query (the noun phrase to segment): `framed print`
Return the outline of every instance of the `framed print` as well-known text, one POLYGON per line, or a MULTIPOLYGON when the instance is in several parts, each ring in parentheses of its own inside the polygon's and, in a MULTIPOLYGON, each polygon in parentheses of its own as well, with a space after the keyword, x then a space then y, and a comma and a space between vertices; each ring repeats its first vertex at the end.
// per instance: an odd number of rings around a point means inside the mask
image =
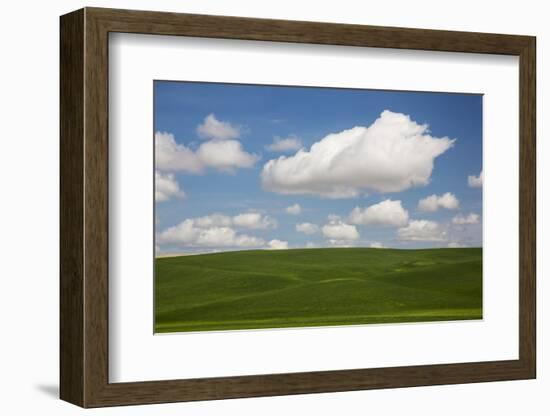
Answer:
POLYGON ((61 399, 85 407, 92 407, 526 379, 536 376, 535 291, 535 37, 89 8, 61 17, 61 399))

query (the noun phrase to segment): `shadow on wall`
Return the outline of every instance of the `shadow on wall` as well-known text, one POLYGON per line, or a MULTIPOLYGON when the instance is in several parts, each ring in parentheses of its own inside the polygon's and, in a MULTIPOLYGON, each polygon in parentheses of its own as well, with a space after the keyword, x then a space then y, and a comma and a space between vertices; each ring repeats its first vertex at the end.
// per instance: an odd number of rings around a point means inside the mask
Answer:
POLYGON ((36 390, 37 390, 44 394, 53 398, 58 399, 59 397, 59 389, 58 385, 51 385, 41 384, 35 386, 36 390))

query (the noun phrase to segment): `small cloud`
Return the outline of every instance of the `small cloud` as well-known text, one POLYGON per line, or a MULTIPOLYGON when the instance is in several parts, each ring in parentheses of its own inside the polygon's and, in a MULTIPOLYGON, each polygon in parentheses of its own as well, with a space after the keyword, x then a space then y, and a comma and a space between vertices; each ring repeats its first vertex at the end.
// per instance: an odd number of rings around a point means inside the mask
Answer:
POLYGON ((348 224, 339 219, 335 216, 330 216, 329 223, 322 227, 322 232, 324 236, 328 239, 331 244, 336 245, 349 245, 353 241, 359 239, 360 236, 355 225, 348 224))
POLYGON ((162 245, 173 245, 181 247, 218 249, 223 248, 260 248, 266 245, 265 240, 257 237, 240 233, 244 229, 249 230, 268 229, 276 227, 276 221, 270 217, 254 212, 250 213, 244 213, 233 216, 218 213, 187 219, 174 226, 169 227, 157 234, 156 241, 162 250, 162 245))
POLYGON ((457 242, 451 242, 446 246, 449 248, 463 248, 467 247, 467 246, 461 243, 457 242))
POLYGON ((253 229, 272 229, 277 227, 277 221, 272 217, 256 212, 247 212, 232 216, 217 213, 195 218, 193 220, 196 226, 201 228, 214 227, 231 227, 253 229))
POLYGON ((221 171, 232 172, 237 168, 251 168, 260 158, 258 155, 249 153, 243 150, 241 143, 235 140, 214 140, 203 143, 199 148, 196 153, 199 158, 206 166, 214 168, 221 171))
POLYGON ((296 231, 309 235, 317 233, 319 231, 319 227, 315 224, 307 222, 303 222, 305 223, 300 223, 295 226, 296 231))
POLYGON ((319 246, 315 243, 311 242, 307 242, 306 244, 306 248, 316 248, 319 246))
POLYGON ((271 250, 284 250, 288 249, 288 243, 289 242, 276 239, 273 239, 267 243, 267 248, 271 250))
POLYGON ((371 248, 376 248, 380 249, 387 248, 387 246, 386 246, 380 242, 373 242, 368 246, 371 248))
POLYGON ((412 220, 406 227, 400 228, 397 231, 398 239, 406 241, 416 241, 439 242, 447 240, 447 233, 437 222, 426 220, 412 220))
POLYGON ((460 215, 460 214, 455 216, 452 220, 452 224, 457 225, 466 225, 477 224, 479 221, 479 215, 474 213, 471 213, 466 216, 460 215))
POLYGON ((294 136, 290 136, 286 138, 282 138, 275 135, 274 140, 270 145, 266 146, 266 149, 273 152, 290 152, 298 150, 302 147, 302 142, 298 137, 294 136))
POLYGON ((173 134, 159 131, 155 133, 155 168, 165 171, 183 171, 198 174, 203 172, 206 167, 192 149, 183 144, 177 143, 173 134))
POLYGON ((170 227, 160 233, 157 237, 158 244, 172 244, 184 247, 206 247, 210 248, 233 247, 260 247, 265 244, 264 240, 253 236, 237 233, 232 227, 215 225, 205 226, 201 225, 196 219, 187 219, 175 226, 170 227))
POLYGON ((251 229, 272 229, 277 227, 277 221, 273 218, 269 216, 265 215, 265 216, 257 212, 250 212, 237 215, 232 218, 233 225, 237 227, 241 227, 251 229))
POLYGON ((345 248, 354 247, 354 242, 351 240, 343 240, 333 239, 329 239, 328 241, 332 246, 336 246, 341 248, 345 248))
POLYGON ((434 212, 441 208, 452 210, 459 208, 459 201, 454 194, 447 192, 440 196, 434 194, 423 199, 418 202, 418 210, 426 212, 434 212))
POLYGON ((221 121, 216 118, 214 114, 209 114, 204 120, 197 128, 197 132, 200 137, 204 139, 225 140, 238 138, 240 136, 241 132, 239 127, 231 125, 229 122, 221 121))
POLYGON ((258 155, 249 153, 244 150, 241 143, 236 140, 213 140, 202 143, 196 151, 188 147, 183 144, 177 143, 173 134, 165 132, 155 132, 155 167, 162 171, 179 171, 197 174, 201 174, 208 168, 213 168, 220 171, 231 172, 238 168, 251 168, 260 158, 258 155))
POLYGON ((355 207, 349 215, 349 220, 351 224, 366 225, 397 226, 403 226, 407 224, 409 216, 407 211, 402 206, 401 201, 395 201, 388 199, 376 204, 372 205, 366 208, 355 207))
POLYGON ((468 186, 474 188, 479 188, 483 186, 483 172, 482 170, 478 176, 473 175, 469 175, 468 178, 468 186))
POLYGON ((297 215, 301 214, 302 210, 301 206, 297 203, 290 206, 285 209, 286 213, 292 215, 297 215))
POLYGON ((167 201, 173 198, 180 198, 180 199, 185 197, 185 192, 181 190, 178 183, 173 174, 168 173, 164 174, 158 171, 155 171, 155 202, 162 202, 167 201))

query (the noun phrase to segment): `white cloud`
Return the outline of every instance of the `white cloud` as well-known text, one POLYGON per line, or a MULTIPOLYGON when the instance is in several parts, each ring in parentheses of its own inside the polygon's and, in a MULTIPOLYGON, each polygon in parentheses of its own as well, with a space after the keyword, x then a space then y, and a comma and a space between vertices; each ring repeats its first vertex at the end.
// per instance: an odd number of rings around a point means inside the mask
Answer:
POLYGON ((157 240, 160 244, 173 244, 190 247, 262 247, 265 243, 262 239, 244 234, 238 234, 233 228, 222 226, 200 227, 194 219, 187 219, 175 226, 170 227, 163 231, 158 235, 157 240))
POLYGON ((407 211, 402 206, 401 201, 388 199, 376 204, 372 205, 366 208, 355 207, 349 215, 349 222, 353 224, 364 225, 376 225, 399 226, 403 226, 407 224, 409 216, 407 211))
POLYGON ((428 134, 428 126, 418 124, 405 115, 385 110, 373 124, 368 127, 358 127, 328 135, 311 146, 310 150, 302 149, 292 156, 284 156, 268 161, 264 166, 261 174, 262 186, 266 190, 284 194, 311 194, 334 198, 342 198, 358 196, 363 190, 372 190, 382 192, 398 192, 414 186, 421 186, 429 183, 435 158, 453 146, 454 140, 447 138, 436 138, 428 134))
POLYGON ((426 212, 434 212, 441 208, 452 210, 459 208, 459 201, 454 194, 447 192, 440 196, 434 194, 418 201, 418 210, 426 212))
POLYGON ((452 224, 457 225, 464 225, 477 224, 479 221, 479 215, 474 213, 471 213, 466 216, 460 215, 460 214, 455 216, 452 220, 452 224))
POLYGON ((300 223, 295 225, 296 231, 309 235, 317 233, 319 231, 319 227, 315 224, 307 222, 303 222, 305 223, 300 223))
POLYGON ((164 132, 155 132, 155 165, 157 169, 164 171, 181 171, 198 174, 203 173, 206 168, 213 168, 222 171, 232 171, 237 168, 247 168, 251 167, 259 160, 259 156, 244 151, 240 142, 235 140, 226 140, 222 141, 216 140, 206 142, 201 144, 196 152, 184 145, 176 142, 173 134, 164 132))
POLYGON ((259 160, 259 156, 244 151, 240 142, 235 140, 227 140, 219 141, 215 140, 203 143, 198 149, 196 153, 200 160, 207 166, 223 171, 232 171, 236 168, 247 168, 251 167, 259 160))
POLYGON ((255 212, 251 212, 247 213, 244 213, 237 215, 232 218, 233 226, 251 229, 263 229, 276 228, 277 224, 276 220, 268 216, 265 216, 259 213, 255 212))
POLYGON ((220 214, 216 213, 217 214, 213 214, 204 216, 192 219, 196 227, 204 228, 215 227, 231 227, 233 224, 233 218, 224 214, 220 214))
POLYGON ((345 240, 329 239, 328 242, 333 246, 335 246, 343 248, 350 247, 354 247, 353 241, 349 240, 345 240))
POLYGON ((204 171, 205 165, 195 153, 189 148, 182 144, 176 142, 173 134, 165 132, 155 132, 155 168, 166 171, 183 171, 193 173, 200 173, 204 171))
POLYGON ((278 227, 275 218, 255 212, 247 212, 232 216, 218 213, 195 218, 192 219, 196 227, 204 228, 213 227, 232 227, 252 229, 269 229, 278 227))
POLYGON ((311 242, 307 242, 306 244, 306 248, 316 248, 319 246, 315 243, 311 242))
POLYGON ((228 122, 221 121, 216 118, 214 114, 209 114, 204 120, 197 128, 197 132, 199 136, 205 139, 225 140, 238 138, 240 135, 240 128, 232 125, 228 122))
POLYGON ((267 243, 267 248, 273 250, 283 250, 288 249, 288 243, 287 241, 283 241, 276 239, 272 240, 267 243))
POLYGON ((273 152, 289 152, 298 150, 302 147, 302 143, 300 139, 294 136, 290 136, 286 138, 283 138, 275 136, 272 144, 266 146, 266 149, 273 152))
POLYGON ((337 245, 346 244, 352 241, 359 239, 359 233, 354 225, 348 224, 339 219, 334 216, 329 218, 329 223, 322 227, 322 232, 325 237, 329 239, 330 243, 337 245))
POLYGON ((482 187, 483 185, 483 172, 482 170, 478 176, 473 175, 469 175, 468 178, 468 183, 469 187, 478 188, 482 187))
POLYGON ((184 198, 185 194, 183 190, 181 190, 178 183, 173 174, 164 174, 155 170, 155 201, 160 202, 167 201, 172 198, 184 198))
POLYGON ((383 243, 379 242, 373 242, 368 246, 371 248, 387 248, 383 243))
POLYGON ((446 246, 449 248, 462 248, 467 247, 467 246, 461 243, 457 242, 451 242, 446 246))
POLYGON ((285 209, 286 213, 290 214, 291 215, 298 215, 300 214, 302 210, 300 205, 296 203, 290 206, 285 209))
POLYGON ((252 230, 261 229, 276 228, 276 222, 272 217, 253 212, 230 216, 218 213, 199 217, 186 219, 180 223, 164 230, 157 235, 157 243, 187 247, 216 248, 260 248, 264 247, 275 248, 288 248, 288 242, 277 240, 272 240, 266 244, 264 239, 238 232, 238 228, 252 230))
POLYGON ((447 233, 437 222, 425 220, 413 220, 405 227, 398 229, 397 233, 399 240, 412 241, 425 241, 434 242, 445 241, 447 238, 447 233))

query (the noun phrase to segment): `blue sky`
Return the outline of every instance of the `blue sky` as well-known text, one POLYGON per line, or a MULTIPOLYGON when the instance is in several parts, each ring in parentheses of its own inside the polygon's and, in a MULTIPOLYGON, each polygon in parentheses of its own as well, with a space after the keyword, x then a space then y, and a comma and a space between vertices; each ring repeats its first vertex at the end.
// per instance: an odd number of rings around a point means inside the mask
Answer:
POLYGON ((482 180, 482 95, 293 87, 154 81, 154 108, 156 188, 156 245, 159 252, 204 252, 221 250, 339 246, 364 246, 405 248, 463 246, 481 246, 482 180))

